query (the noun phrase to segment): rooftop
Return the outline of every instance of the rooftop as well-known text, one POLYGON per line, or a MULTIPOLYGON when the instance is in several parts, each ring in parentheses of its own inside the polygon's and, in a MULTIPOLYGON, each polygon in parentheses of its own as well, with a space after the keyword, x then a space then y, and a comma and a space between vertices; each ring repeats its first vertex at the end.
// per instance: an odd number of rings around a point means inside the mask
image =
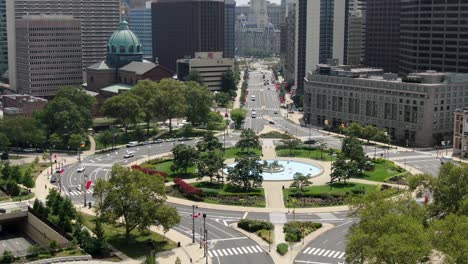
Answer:
POLYGON ((133 86, 125 85, 127 84, 122 84, 118 83, 120 84, 115 84, 101 89, 101 91, 104 91, 117 94, 121 91, 127 91, 133 88, 131 87, 133 86))
POLYGON ((140 62, 139 62, 134 61, 120 68, 121 71, 126 71, 133 72, 138 75, 142 75, 156 67, 157 67, 157 65, 151 62, 146 61, 140 62))
POLYGON ((13 100, 20 100, 24 102, 47 102, 47 100, 43 98, 31 96, 32 95, 22 94, 10 94, 8 95, 3 95, 3 97, 7 97, 13 100))

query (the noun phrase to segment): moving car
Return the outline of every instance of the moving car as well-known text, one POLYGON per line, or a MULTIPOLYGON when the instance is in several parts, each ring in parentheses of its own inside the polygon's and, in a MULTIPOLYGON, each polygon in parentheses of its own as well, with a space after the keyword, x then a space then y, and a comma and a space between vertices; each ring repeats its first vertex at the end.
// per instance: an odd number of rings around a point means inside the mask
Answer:
POLYGON ((31 153, 32 153, 36 151, 34 148, 26 148, 22 150, 24 151, 22 152, 31 153))
POLYGON ((124 157, 125 158, 130 158, 134 157, 134 153, 133 152, 129 152, 125 154, 124 157))
POLYGON ((269 124, 275 124, 275 123, 272 119, 271 121, 270 119, 269 124))
POLYGON ((165 140, 167 142, 175 142, 175 139, 174 138, 170 138, 165 140))
POLYGON ((278 111, 274 111, 274 114, 278 114, 278 111))
POLYGON ((85 167, 79 167, 77 170, 78 173, 80 173, 84 171, 85 171, 85 167))
POLYGON ((251 96, 252 101, 255 101, 256 100, 256 96, 254 95, 251 96))
POLYGON ((57 176, 53 175, 50 180, 50 183, 56 183, 57 181, 57 176))
POLYGON ((252 112, 251 117, 254 118, 256 118, 256 114, 255 110, 253 111, 252 112))
POLYGON ((130 147, 134 147, 138 146, 138 142, 136 141, 132 141, 130 142, 125 146, 130 147))

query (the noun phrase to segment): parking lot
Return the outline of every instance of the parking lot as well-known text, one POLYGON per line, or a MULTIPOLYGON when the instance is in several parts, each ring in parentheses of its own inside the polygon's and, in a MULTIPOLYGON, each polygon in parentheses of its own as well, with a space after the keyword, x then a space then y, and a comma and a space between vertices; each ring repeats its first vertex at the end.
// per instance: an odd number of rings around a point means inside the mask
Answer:
POLYGON ((0 255, 3 255, 3 251, 9 251, 15 256, 23 256, 27 255, 27 251, 29 247, 34 243, 26 237, 21 233, 17 232, 14 230, 10 230, 11 225, 2 225, 2 231, 0 231, 0 255))

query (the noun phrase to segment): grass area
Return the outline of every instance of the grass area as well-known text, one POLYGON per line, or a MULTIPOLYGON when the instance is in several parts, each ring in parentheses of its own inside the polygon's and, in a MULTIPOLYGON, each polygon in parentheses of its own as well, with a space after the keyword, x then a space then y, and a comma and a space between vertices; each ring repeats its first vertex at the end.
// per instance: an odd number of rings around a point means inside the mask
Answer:
POLYGON ((402 168, 394 164, 394 162, 387 160, 381 159, 377 159, 374 163, 375 167, 373 171, 365 171, 359 178, 367 180, 382 182, 384 182, 396 176, 400 176, 409 173, 402 168))
MULTIPOLYGON (((35 165, 32 171, 32 175, 34 182, 35 182, 40 173, 46 169, 50 168, 50 163, 39 163, 35 165)), ((30 164, 23 164, 21 165, 20 166, 19 164, 21 173, 24 174, 26 170, 30 167, 30 164)))
POLYGON ((311 150, 307 149, 292 149, 291 153, 289 149, 276 149, 276 152, 277 156, 282 157, 297 157, 314 159, 318 160, 331 161, 332 157, 327 150, 320 151, 320 150, 315 149, 311 148, 311 150))
POLYGON ((10 160, 18 160, 26 158, 25 156, 21 156, 16 154, 10 154, 8 158, 10 160))
POLYGON ((281 139, 285 139, 292 138, 292 136, 276 131, 271 131, 260 135, 260 138, 270 138, 281 139))
POLYGON ((331 187, 328 185, 313 186, 304 188, 302 192, 298 193, 298 189, 294 188, 287 188, 283 190, 284 203, 288 207, 311 207, 328 206, 341 205, 345 204, 347 197, 361 193, 365 193, 379 190, 379 186, 375 185, 362 184, 358 183, 351 183, 334 183, 331 187))
MULTIPOLYGON (((172 249, 176 247, 176 243, 163 237, 163 236, 153 232, 146 233, 142 233, 135 230, 131 232, 131 237, 127 240, 125 237, 125 227, 118 225, 103 224, 104 233, 108 243, 131 258, 140 258, 146 256, 149 252, 148 241, 152 240, 154 243, 156 253, 172 249)), ((85 214, 81 214, 83 219, 83 223, 87 228, 92 229, 94 228, 94 221, 95 217, 85 214)))
MULTIPOLYGON (((245 148, 243 152, 240 148, 233 147, 231 148, 226 148, 225 153, 225 158, 227 159, 232 158, 236 158, 245 155, 249 154, 245 148)), ((250 152, 253 152, 260 156, 262 155, 262 150, 260 149, 251 149, 250 152)))
POLYGON ((147 168, 164 172, 168 174, 169 176, 165 179, 168 181, 172 181, 176 178, 189 179, 197 177, 195 173, 195 166, 190 167, 187 172, 187 174, 185 174, 171 170, 171 166, 173 165, 173 161, 172 159, 169 159, 165 160, 152 160, 148 162, 143 163, 141 166, 147 168))
MULTIPOLYGON (((202 182, 197 182, 190 184, 195 187, 203 190, 203 196, 198 201, 215 204, 220 204, 240 206, 259 207, 265 207, 265 203, 264 188, 257 188, 247 191, 234 187, 230 185, 215 182, 211 183, 208 181, 204 181, 202 182)), ((173 187, 168 188, 168 194, 174 196, 181 198, 187 199, 187 197, 183 196, 177 189, 173 187)))
POLYGON ((110 118, 103 117, 99 118, 95 118, 92 120, 93 124, 93 127, 97 127, 108 126, 112 125, 115 121, 115 119, 114 118, 110 118))

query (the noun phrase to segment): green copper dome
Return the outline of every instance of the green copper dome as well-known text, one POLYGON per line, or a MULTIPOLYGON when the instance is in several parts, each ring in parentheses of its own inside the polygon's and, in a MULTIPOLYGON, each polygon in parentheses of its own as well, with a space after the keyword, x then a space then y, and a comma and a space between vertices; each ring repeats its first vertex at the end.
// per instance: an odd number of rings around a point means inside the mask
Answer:
POLYGON ((107 47, 107 52, 110 54, 142 54, 142 47, 141 43, 139 39, 129 28, 127 21, 124 20, 119 23, 119 29, 113 33, 109 40, 107 47))
POLYGON ((142 48, 143 48, 139 39, 129 28, 128 21, 122 20, 119 25, 118 30, 113 33, 110 38, 107 45, 107 57, 106 61, 112 66, 118 68, 122 67, 134 61, 143 61, 143 53, 142 48))

